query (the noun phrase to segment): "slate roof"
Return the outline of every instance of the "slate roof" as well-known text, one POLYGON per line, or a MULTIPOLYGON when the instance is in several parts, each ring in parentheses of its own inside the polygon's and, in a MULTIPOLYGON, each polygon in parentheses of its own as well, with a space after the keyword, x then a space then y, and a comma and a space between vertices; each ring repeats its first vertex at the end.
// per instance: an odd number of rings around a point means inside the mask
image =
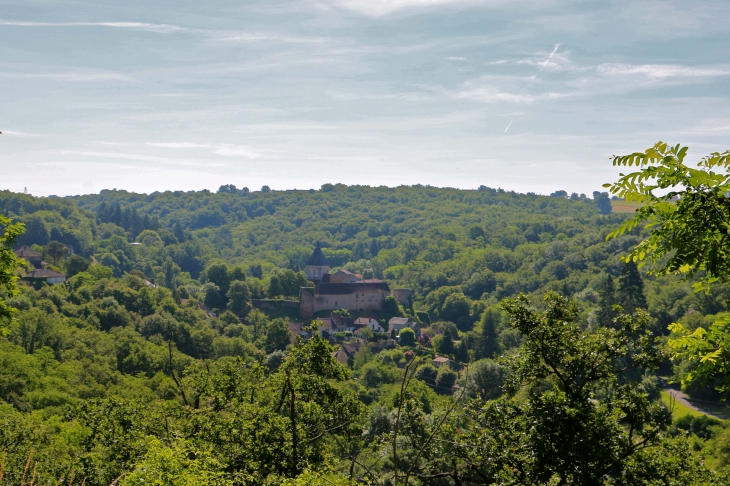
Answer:
POLYGON ((328 266, 326 259, 318 243, 313 253, 305 265, 309 266, 328 266))
POLYGON ((386 282, 364 282, 342 283, 329 283, 321 282, 316 286, 315 293, 317 295, 347 295, 358 292, 377 291, 390 292, 390 288, 386 282))
POLYGON ((403 325, 407 324, 410 320, 409 318, 405 317, 394 317, 389 320, 389 325, 403 325))
POLYGON ((31 248, 27 246, 21 246, 20 248, 14 251, 15 255, 20 258, 41 258, 42 255, 31 248))
POLYGON ((65 275, 52 270, 44 269, 38 269, 30 272, 25 275, 25 278, 65 278, 65 275))

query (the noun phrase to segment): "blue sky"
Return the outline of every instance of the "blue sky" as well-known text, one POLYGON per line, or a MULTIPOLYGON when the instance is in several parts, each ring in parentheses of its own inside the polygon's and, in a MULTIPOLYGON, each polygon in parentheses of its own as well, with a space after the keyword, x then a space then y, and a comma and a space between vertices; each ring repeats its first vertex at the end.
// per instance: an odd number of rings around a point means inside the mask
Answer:
POLYGON ((266 184, 275 189, 317 188, 324 182, 377 185, 423 184, 468 188, 484 185, 546 194, 558 189, 589 194, 617 176, 608 157, 646 148, 658 140, 689 145, 693 157, 730 147, 730 2, 491 0, 423 0, 171 1, 78 2, 1 0, 0 5, 0 155, 0 188, 42 195, 70 195, 115 188, 144 192, 216 188, 229 183, 255 190, 266 184))

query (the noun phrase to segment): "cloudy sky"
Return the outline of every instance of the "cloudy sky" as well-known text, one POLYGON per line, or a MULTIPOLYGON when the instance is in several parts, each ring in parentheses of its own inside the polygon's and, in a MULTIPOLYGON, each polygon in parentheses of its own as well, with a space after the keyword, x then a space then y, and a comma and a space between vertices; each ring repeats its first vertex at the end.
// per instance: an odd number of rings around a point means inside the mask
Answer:
POLYGON ((730 2, 720 1, 396 0, 298 0, 116 1, 0 0, 0 188, 42 195, 70 195, 117 187, 140 192, 216 188, 225 183, 256 190, 266 183, 274 189, 317 188, 324 182, 377 185, 423 184, 468 188, 484 185, 546 194, 558 189, 589 193, 616 177, 608 157, 646 148, 658 140, 689 145, 691 156, 730 148, 730 2))

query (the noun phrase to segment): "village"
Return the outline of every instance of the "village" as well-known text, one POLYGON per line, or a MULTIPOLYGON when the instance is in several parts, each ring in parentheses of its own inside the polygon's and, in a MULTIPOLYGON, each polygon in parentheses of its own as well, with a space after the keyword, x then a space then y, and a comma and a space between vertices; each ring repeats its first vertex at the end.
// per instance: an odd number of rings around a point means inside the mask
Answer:
MULTIPOLYGON (((374 278, 364 280, 362 275, 341 269, 330 274, 330 266, 318 243, 304 269, 305 277, 315 286, 311 287, 301 287, 298 301, 276 302, 286 307, 298 309, 299 320, 289 320, 288 327, 292 343, 309 340, 314 333, 329 341, 337 349, 331 354, 338 362, 352 368, 356 354, 365 346, 373 354, 386 350, 403 349, 403 359, 395 363, 401 369, 416 356, 416 351, 436 368, 444 367, 458 371, 459 365, 447 356, 440 356, 431 351, 431 340, 441 331, 422 330, 423 324, 412 313, 412 289, 402 288, 391 289, 388 283, 374 278), (386 306, 403 316, 382 317, 386 306)), ((14 251, 16 256, 28 262, 28 270, 21 279, 35 286, 59 284, 66 282, 66 275, 55 270, 55 266, 43 261, 43 255, 29 246, 22 246, 14 251)), ((271 299, 252 299, 253 307, 265 310, 275 309, 271 299)), ((209 319, 218 317, 214 310, 199 301, 198 305, 209 319)), ((154 279, 144 281, 148 286, 155 287, 154 279)), ((454 382, 453 389, 458 389, 459 385, 454 382)), ((188 299, 182 299, 184 306, 188 299)))

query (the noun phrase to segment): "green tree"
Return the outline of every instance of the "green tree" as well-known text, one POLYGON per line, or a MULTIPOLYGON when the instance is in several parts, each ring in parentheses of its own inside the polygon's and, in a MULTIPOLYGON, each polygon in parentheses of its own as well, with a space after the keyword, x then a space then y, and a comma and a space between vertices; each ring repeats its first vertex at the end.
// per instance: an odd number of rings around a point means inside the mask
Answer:
POLYGON ((454 340, 452 334, 449 332, 444 332, 440 339, 438 343, 437 351, 442 354, 449 355, 454 354, 454 340))
POLYGON ((277 350, 284 350, 291 342, 291 335, 289 331, 287 321, 284 319, 274 319, 268 324, 265 340, 265 349, 267 354, 271 353, 277 350))
MULTIPOLYGON (((607 273, 600 281, 597 290, 599 297, 598 308, 596 316, 598 324, 606 328, 611 327, 613 320, 616 315, 612 307, 617 304, 617 300, 613 277, 607 273)), ((640 308, 645 308, 645 306, 640 308)))
POLYGON ((484 358, 492 358, 499 353, 499 345, 497 331, 501 318, 500 313, 497 309, 487 309, 482 315, 476 337, 475 344, 475 354, 477 359, 484 358))
POLYGON ((382 312, 386 317, 386 321, 393 317, 398 317, 402 315, 400 307, 397 300, 392 296, 387 296, 384 301, 383 306, 382 312))
POLYGON ((67 255, 69 251, 67 247, 62 243, 58 241, 51 241, 45 246, 44 250, 53 261, 53 265, 57 265, 58 261, 63 258, 67 255))
POLYGON ((246 316, 252 310, 251 299, 251 292, 246 282, 240 280, 236 280, 231 283, 227 294, 228 300, 228 308, 239 316, 246 316))
POLYGON ((443 366, 439 368, 439 369, 435 379, 434 389, 437 393, 446 395, 451 394, 454 385, 458 377, 456 373, 447 367, 443 366))
POLYGON ((465 393, 468 398, 480 398, 485 401, 499 398, 503 393, 503 387, 505 383, 507 372, 505 367, 490 359, 483 359, 477 361, 471 365, 462 384, 466 389, 465 393))
MULTIPOLYGON (((621 478, 633 459, 642 462, 642 453, 663 444, 662 431, 671 420, 660 404, 652 403, 636 384, 621 384, 619 377, 631 369, 656 367, 664 356, 648 329, 649 316, 640 309, 635 316, 618 316, 616 329, 599 329, 593 334, 584 331, 577 322, 578 306, 552 292, 545 296, 545 311, 532 311, 525 296, 506 300, 502 305, 511 318, 511 324, 525 336, 525 341, 518 354, 509 360, 508 395, 485 403, 474 402, 470 410, 478 426, 467 433, 463 456, 472 468, 478 468, 484 484, 605 484, 612 479, 621 478), (522 399, 514 400, 514 394, 524 386, 531 391, 522 399), (611 391, 597 395, 598 390, 611 391)), ((654 459, 643 458, 644 467, 651 465, 654 459)))
POLYGON ((595 203, 598 209, 601 214, 610 214, 612 211, 612 205, 608 193, 595 191, 593 193, 594 204, 595 203))
POLYGON ((414 330, 410 328, 406 327, 401 330, 399 334, 399 344, 403 346, 414 346, 416 342, 416 334, 414 330))
MULTIPOLYGON (((603 185, 613 194, 640 205, 634 217, 609 234, 608 238, 615 238, 644 224, 651 228, 649 236, 640 242, 623 260, 642 263, 650 261, 655 265, 649 273, 656 275, 678 274, 699 279, 693 286, 696 291, 709 291, 710 285, 720 280, 727 281, 730 276, 730 250, 728 227, 730 219, 730 199, 726 196, 730 190, 730 151, 712 153, 701 159, 695 169, 684 163, 689 148, 678 145, 671 147, 661 141, 645 151, 614 157, 613 164, 617 166, 636 166, 639 170, 622 175, 615 183, 603 185)), ((677 338, 669 341, 676 358, 686 358, 696 365, 695 369, 684 378, 686 382, 721 377, 720 389, 730 392, 730 333, 725 319, 714 323, 708 331, 700 327, 693 331, 676 322, 669 327, 677 338)))
POLYGON ((87 271, 90 265, 90 262, 84 258, 78 255, 71 255, 65 263, 66 275, 69 278, 81 272, 87 271))
POLYGON ((15 310, 7 304, 6 298, 17 296, 17 278, 15 275, 15 270, 20 264, 11 247, 15 241, 24 232, 24 225, 21 223, 13 223, 10 219, 0 214, 0 328, 0 336, 4 335, 8 333, 8 326, 13 316, 15 310))
POLYGON ((618 279, 618 288, 616 294, 618 302, 626 312, 632 313, 638 308, 643 309, 647 308, 646 298, 644 292, 644 284, 638 270, 636 262, 632 261, 624 262, 621 273, 618 279))

